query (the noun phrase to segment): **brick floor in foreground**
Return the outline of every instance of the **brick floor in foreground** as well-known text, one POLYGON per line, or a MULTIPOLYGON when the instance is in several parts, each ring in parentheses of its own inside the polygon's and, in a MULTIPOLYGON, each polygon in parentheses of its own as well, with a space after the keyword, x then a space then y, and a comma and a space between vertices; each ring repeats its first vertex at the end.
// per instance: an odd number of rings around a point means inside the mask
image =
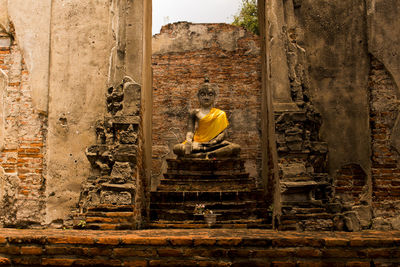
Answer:
POLYGON ((368 231, 355 233, 335 232, 279 232, 271 230, 245 229, 144 230, 136 231, 104 231, 82 230, 32 230, 0 229, 0 266, 7 266, 400 266, 400 231, 394 231, 381 232, 375 231, 368 231))

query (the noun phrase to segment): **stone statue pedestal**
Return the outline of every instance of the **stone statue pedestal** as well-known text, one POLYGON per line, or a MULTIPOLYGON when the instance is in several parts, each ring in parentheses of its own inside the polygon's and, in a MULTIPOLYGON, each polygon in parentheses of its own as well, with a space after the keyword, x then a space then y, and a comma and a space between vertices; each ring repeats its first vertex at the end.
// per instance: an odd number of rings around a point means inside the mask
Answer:
POLYGON ((218 214, 216 223, 211 228, 271 228, 271 211, 263 200, 263 191, 256 188, 255 182, 245 170, 243 159, 236 157, 234 158, 209 159, 189 158, 171 159, 167 160, 168 168, 156 192, 151 192, 151 201, 150 212, 151 222, 150 227, 155 228, 206 228, 211 227, 203 221, 203 217, 193 213, 197 204, 205 205, 205 209, 211 210, 214 214, 218 214))
POLYGON ((249 176, 244 167, 244 160, 239 158, 223 159, 210 159, 188 158, 183 158, 179 159, 167 159, 168 168, 158 188, 159 190, 170 191, 175 191, 179 190, 186 191, 210 191, 233 190, 250 190, 255 189, 255 182, 249 176))

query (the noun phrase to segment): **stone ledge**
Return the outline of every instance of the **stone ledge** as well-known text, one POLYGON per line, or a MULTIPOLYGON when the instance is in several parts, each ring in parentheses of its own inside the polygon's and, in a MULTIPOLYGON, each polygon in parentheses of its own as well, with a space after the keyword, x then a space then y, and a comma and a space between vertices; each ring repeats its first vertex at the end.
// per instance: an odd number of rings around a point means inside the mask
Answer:
POLYGON ((279 232, 270 230, 250 229, 196 229, 184 230, 180 229, 128 231, 55 230, 30 230, 0 229, 0 265, 7 266, 11 264, 19 266, 81 266, 85 265, 118 266, 229 266, 333 266, 388 266, 398 266, 400 262, 400 231, 389 232, 367 231, 354 233, 342 232, 279 232))

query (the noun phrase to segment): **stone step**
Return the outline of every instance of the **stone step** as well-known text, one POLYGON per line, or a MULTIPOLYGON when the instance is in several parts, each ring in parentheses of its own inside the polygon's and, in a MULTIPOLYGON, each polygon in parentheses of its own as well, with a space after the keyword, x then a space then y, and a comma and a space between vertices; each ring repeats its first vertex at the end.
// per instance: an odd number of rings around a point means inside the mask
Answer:
POLYGON ((298 226, 296 221, 283 221, 279 226, 279 230, 282 231, 299 231, 298 226))
POLYGON ((333 218, 333 215, 328 213, 313 213, 315 214, 309 213, 311 214, 299 214, 287 215, 283 215, 281 216, 281 220, 298 220, 315 219, 329 219, 333 218))
POLYGON ((88 223, 85 228, 85 229, 96 230, 129 230, 134 229, 133 224, 131 223, 88 223))
POLYGON ((180 175, 186 177, 197 176, 201 177, 202 176, 223 176, 238 175, 247 174, 247 173, 244 169, 240 168, 241 169, 225 170, 210 170, 206 169, 202 170, 194 170, 196 171, 190 170, 182 170, 168 169, 166 173, 164 174, 168 174, 170 176, 176 175, 180 175))
POLYGON ((168 170, 188 170, 192 171, 215 170, 227 170, 244 169, 244 159, 220 159, 216 160, 196 159, 167 159, 168 170))
POLYGON ((240 220, 230 220, 217 222, 213 225, 209 226, 208 224, 203 221, 183 221, 179 222, 173 221, 168 221, 164 220, 154 221, 149 224, 149 228, 162 229, 168 228, 179 229, 189 229, 212 228, 237 229, 251 229, 249 228, 258 229, 272 229, 272 224, 269 220, 257 219, 252 220, 248 219, 242 219, 240 220))
MULTIPOLYGON (((233 220, 242 219, 251 219, 264 218, 270 215, 268 209, 256 208, 250 208, 248 209, 214 209, 212 210, 214 214, 218 214, 217 221, 233 220)), ((151 220, 169 220, 174 221, 197 220, 201 217, 202 219, 202 215, 197 215, 193 213, 193 210, 175 209, 168 209, 170 210, 162 209, 151 209, 150 216, 151 220)))
POLYGON ((129 211, 120 211, 112 212, 94 211, 89 211, 86 213, 86 217, 99 217, 118 218, 129 218, 133 216, 133 212, 129 211))
POLYGON ((249 179, 249 173, 243 172, 242 172, 235 174, 205 174, 200 175, 196 174, 172 174, 168 172, 164 174, 164 179, 169 179, 180 180, 188 182, 200 180, 211 180, 217 182, 221 180, 226 180, 241 179, 245 180, 249 179))
POLYGON ((92 211, 107 212, 124 212, 133 211, 135 206, 133 205, 121 205, 103 204, 99 204, 101 205, 92 206, 87 208, 88 211, 92 211))
POLYGON ((289 215, 290 214, 304 214, 321 213, 326 212, 325 208, 318 208, 320 207, 313 208, 315 207, 309 208, 303 208, 293 207, 289 208, 291 209, 285 208, 282 209, 284 213, 289 215))
POLYGON ((200 185, 208 184, 217 185, 224 184, 254 184, 254 183, 253 179, 245 178, 238 178, 238 177, 230 179, 217 179, 219 180, 213 179, 192 179, 184 180, 177 178, 173 177, 175 178, 165 179, 161 179, 159 183, 167 185, 170 184, 186 185, 197 184, 202 184, 200 185))
POLYGON ((151 198, 150 202, 152 203, 161 202, 159 203, 174 202, 179 202, 192 201, 200 203, 208 201, 235 201, 258 200, 263 200, 263 190, 235 190, 229 191, 225 190, 223 191, 161 191, 151 192, 151 198))
POLYGON ((292 209, 293 207, 306 208, 322 207, 323 206, 322 201, 318 200, 314 201, 286 201, 282 202, 282 209, 292 209))
POLYGON ((107 224, 112 223, 129 223, 131 222, 131 218, 129 217, 122 218, 120 217, 86 217, 86 223, 103 223, 107 224))
POLYGON ((267 207, 267 205, 261 201, 253 200, 248 200, 246 201, 229 201, 209 202, 205 202, 201 203, 188 201, 183 203, 181 202, 173 202, 159 203, 161 202, 154 203, 150 203, 150 209, 169 209, 173 208, 177 209, 181 208, 182 209, 194 210, 197 204, 204 204, 206 209, 212 209, 210 210, 217 209, 244 208, 267 207))
POLYGON ((206 183, 202 184, 196 183, 192 183, 194 184, 163 184, 159 185, 158 189, 164 191, 194 191, 196 192, 202 190, 218 192, 227 188, 238 190, 243 190, 254 189, 256 185, 249 183, 243 184, 225 183, 221 184, 217 184, 217 185, 209 183, 209 184, 206 183))

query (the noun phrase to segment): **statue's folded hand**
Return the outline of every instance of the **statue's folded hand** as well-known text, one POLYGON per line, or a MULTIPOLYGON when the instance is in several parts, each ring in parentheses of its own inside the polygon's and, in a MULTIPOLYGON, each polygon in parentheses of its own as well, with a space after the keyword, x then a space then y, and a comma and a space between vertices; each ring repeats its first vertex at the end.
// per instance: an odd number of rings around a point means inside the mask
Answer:
POLYGON ((197 151, 201 150, 202 146, 199 142, 193 142, 192 145, 192 149, 193 151, 197 151))
POLYGON ((186 137, 186 141, 188 142, 192 142, 193 140, 193 136, 194 136, 193 132, 187 132, 186 137))

